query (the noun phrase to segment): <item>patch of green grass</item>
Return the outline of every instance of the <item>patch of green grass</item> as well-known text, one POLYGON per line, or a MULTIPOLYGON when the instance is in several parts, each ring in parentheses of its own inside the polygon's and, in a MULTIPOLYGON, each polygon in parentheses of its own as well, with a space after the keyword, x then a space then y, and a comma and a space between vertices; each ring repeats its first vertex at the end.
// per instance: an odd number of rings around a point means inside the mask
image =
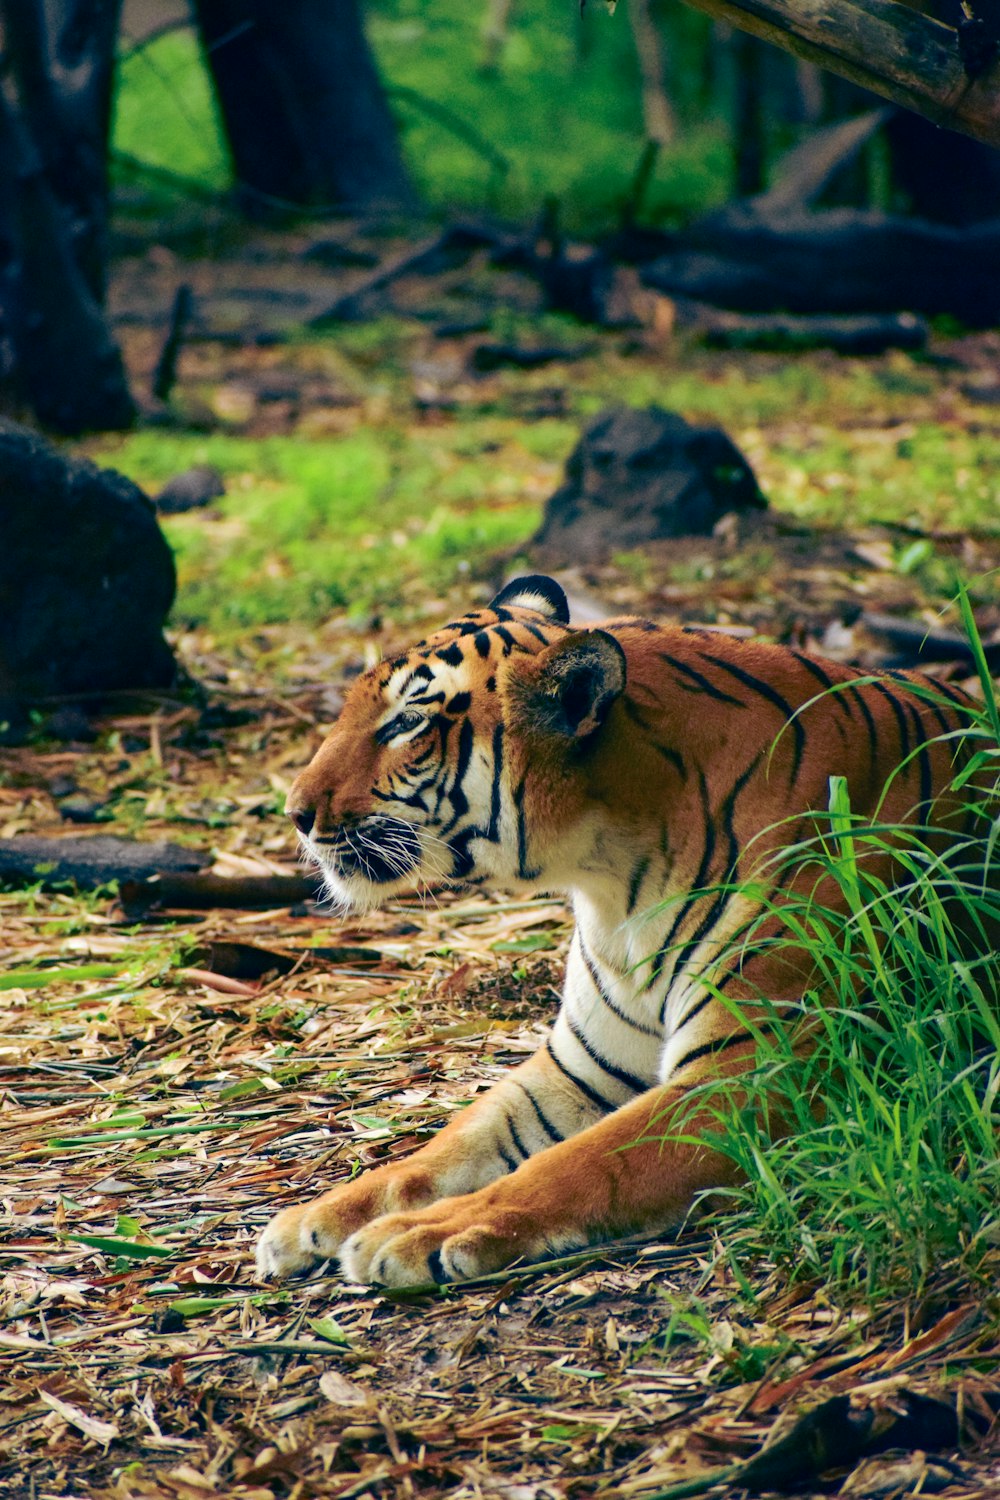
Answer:
MULTIPOLYGON (((391 96, 401 124, 407 157, 429 203, 491 208, 516 218, 531 216, 548 194, 562 199, 571 223, 592 228, 613 219, 635 168, 644 137, 635 49, 624 8, 611 17, 602 6, 579 9, 551 0, 513 11, 498 74, 481 71, 483 10, 454 0, 441 0, 430 10, 418 0, 383 0, 370 11, 369 32, 387 83, 444 102, 510 163, 505 173, 424 111, 403 92, 391 96)), ((657 163, 646 207, 655 218, 684 216, 725 198, 731 170, 726 132, 717 120, 689 121, 657 163)), ((664 19, 672 55, 671 91, 683 114, 696 102, 684 58, 693 62, 706 27, 703 18, 676 14, 664 19)))
MULTIPOLYGON (((497 553, 524 547, 539 523, 543 500, 556 488, 563 463, 589 414, 609 402, 657 403, 696 421, 720 422, 743 445, 774 508, 821 525, 854 527, 900 520, 927 529, 1000 528, 1000 435, 933 419, 927 372, 913 361, 879 364, 824 359, 721 361, 696 354, 675 363, 621 355, 612 340, 573 367, 566 416, 525 419, 524 409, 563 372, 506 372, 483 388, 484 400, 425 424, 413 413, 410 366, 418 333, 404 320, 384 319, 373 325, 348 326, 289 355, 328 359, 364 403, 364 425, 341 436, 245 437, 224 432, 208 435, 152 430, 103 440, 90 451, 154 492, 173 474, 200 462, 220 468, 229 493, 209 511, 165 519, 164 526, 178 557, 180 584, 174 622, 228 632, 290 619, 315 624, 332 613, 398 613, 422 577, 425 591, 443 590, 470 574, 481 577, 497 553)), ((931 597, 951 597, 956 585, 955 564, 924 542, 917 551, 900 543, 900 569, 915 573, 931 597)), ((770 557, 740 555, 723 569, 726 576, 769 567, 770 557)), ((640 554, 624 562, 638 584, 648 581, 648 562, 640 554)), ((995 580, 977 584, 977 597, 994 598, 995 580)))
POLYGON ((903 523, 930 530, 972 530, 1000 532, 1000 433, 970 430, 960 424, 915 423, 905 437, 894 438, 890 429, 838 431, 827 429, 780 437, 771 445, 770 458, 773 467, 770 492, 772 503, 807 520, 844 524, 903 523))
POLYGON ((173 621, 180 626, 206 625, 222 634, 292 619, 315 624, 335 612, 357 615, 398 611, 410 586, 442 590, 462 579, 501 549, 522 544, 540 521, 540 504, 523 497, 516 473, 498 467, 485 434, 478 453, 469 454, 468 430, 403 431, 389 427, 329 439, 208 437, 142 432, 128 438, 102 457, 153 491, 171 474, 197 463, 214 464, 225 474, 229 492, 210 512, 165 518, 164 527, 178 560, 179 590, 173 621))
MULTIPOLYGON (((809 950, 817 977, 797 1008, 798 1020, 811 1038, 808 1053, 798 1048, 789 1012, 761 997, 763 1020, 749 1023, 757 1042, 757 1066, 750 1075, 694 1088, 689 1107, 715 1117, 712 1144, 737 1164, 748 1185, 733 1194, 744 1215, 725 1229, 726 1242, 744 1254, 765 1250, 802 1277, 819 1279, 877 1300, 890 1293, 922 1294, 945 1263, 976 1275, 1000 1241, 1000 1026, 996 942, 1000 905, 993 847, 1000 825, 988 796, 1000 773, 996 706, 984 667, 987 706, 951 737, 959 752, 954 787, 976 814, 976 830, 944 853, 933 828, 886 826, 853 813, 842 778, 832 777, 827 829, 784 853, 789 873, 807 874, 809 890, 832 878, 843 902, 836 908, 806 894, 765 905, 765 916, 778 915, 785 935, 772 942, 809 950), (889 845, 896 851, 898 881, 892 885, 875 872, 876 859, 889 845)), ((750 931, 726 961, 731 965, 755 935, 750 931)))
POLYGON ((185 30, 166 34, 150 44, 120 58, 118 66, 112 148, 151 165, 196 180, 209 189, 224 191, 230 184, 233 173, 212 90, 194 32, 185 30))

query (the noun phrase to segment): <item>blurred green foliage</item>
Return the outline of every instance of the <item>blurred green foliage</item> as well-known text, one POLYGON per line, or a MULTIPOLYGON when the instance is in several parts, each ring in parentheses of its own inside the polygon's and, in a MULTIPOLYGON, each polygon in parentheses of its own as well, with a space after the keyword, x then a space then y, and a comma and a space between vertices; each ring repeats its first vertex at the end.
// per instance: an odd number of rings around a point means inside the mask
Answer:
MULTIPOLYGON (((537 0, 529 7, 515 7, 497 72, 482 71, 485 0, 471 6, 459 0, 374 0, 367 8, 367 29, 399 126, 408 164, 430 209, 485 209, 520 220, 535 215, 546 195, 560 198, 568 226, 595 228, 614 221, 637 165, 644 138, 635 48, 624 7, 614 17, 598 4, 580 11, 574 0, 537 0)), ((231 166, 198 44, 193 31, 183 29, 123 52, 119 66, 114 147, 121 154, 220 191, 229 185, 231 166)), ((706 18, 677 6, 662 17, 669 61, 668 91, 683 125, 674 144, 660 155, 644 209, 656 221, 679 220, 726 198, 731 170, 728 131, 705 77, 706 18)), ((117 176, 131 180, 134 172, 119 159, 117 176)))

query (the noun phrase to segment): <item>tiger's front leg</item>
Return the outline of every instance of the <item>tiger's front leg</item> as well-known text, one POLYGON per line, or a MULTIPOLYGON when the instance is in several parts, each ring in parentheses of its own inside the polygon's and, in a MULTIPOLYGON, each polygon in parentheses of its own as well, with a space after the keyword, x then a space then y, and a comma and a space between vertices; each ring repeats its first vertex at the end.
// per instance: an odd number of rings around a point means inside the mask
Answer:
POLYGON ((316 1262, 336 1256, 350 1236, 382 1216, 417 1210, 443 1199, 462 1201, 454 1196, 477 1192, 507 1173, 514 1173, 526 1159, 566 1140, 599 1117, 601 1110, 559 1073, 544 1047, 447 1124, 432 1141, 404 1160, 377 1167, 311 1201, 282 1211, 266 1227, 257 1246, 257 1273, 260 1278, 282 1277, 306 1270, 316 1262))
POLYGON ((733 1163, 716 1151, 689 1141, 714 1123, 712 1119, 685 1116, 678 1131, 678 1109, 686 1098, 684 1086, 666 1086, 647 1092, 569 1140, 542 1151, 507 1176, 466 1196, 447 1198, 421 1210, 387 1215, 352 1234, 340 1255, 347 1279, 393 1286, 460 1280, 492 1273, 519 1259, 530 1261, 636 1231, 656 1232, 680 1225, 700 1192, 733 1184, 739 1178, 733 1163), (674 1129, 683 1139, 665 1140, 674 1129))

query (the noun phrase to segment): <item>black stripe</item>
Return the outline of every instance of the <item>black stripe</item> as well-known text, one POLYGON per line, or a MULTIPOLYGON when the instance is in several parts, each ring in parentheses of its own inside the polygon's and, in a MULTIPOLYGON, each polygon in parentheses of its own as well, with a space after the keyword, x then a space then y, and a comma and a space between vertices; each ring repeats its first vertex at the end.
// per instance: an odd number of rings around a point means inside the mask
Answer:
POLYGON ((679 1023, 675 1029, 674 1036, 682 1029, 687 1026, 689 1022, 702 1012, 709 1003, 716 996, 710 991, 704 994, 679 1023))
MULTIPOLYGON (((689 889, 693 893, 680 907, 671 926, 663 940, 651 965, 651 976, 647 989, 659 979, 668 950, 680 925, 696 901, 700 899, 700 893, 708 876, 715 850, 715 826, 710 814, 706 777, 699 767, 699 791, 702 808, 702 821, 705 839, 701 860, 694 882, 689 889)), ((662 1023, 667 999, 665 995, 660 1017, 662 1023)))
POLYGON ((712 684, 707 677, 690 666, 667 653, 659 652, 660 658, 677 672, 693 680, 700 690, 716 700, 730 703, 736 706, 743 707, 747 706, 743 701, 726 693, 712 684))
POLYGON ((529 1150, 525 1147, 519 1135, 515 1125, 509 1114, 505 1114, 505 1119, 512 1141, 522 1160, 527 1159, 531 1154, 529 1150))
MULTIPOLYGON (((474 861, 468 847, 474 838, 483 837, 483 830, 474 825, 466 828, 447 841, 453 856, 454 865, 451 877, 456 880, 469 881, 474 867, 474 861)), ((482 883, 485 877, 478 877, 478 883, 482 883)))
POLYGON ((716 1039, 690 1050, 675 1064, 672 1071, 676 1072, 685 1066, 703 1056, 713 1053, 718 1053, 748 1040, 753 1040, 751 1033, 745 1031, 733 1033, 724 1038, 716 1039))
POLYGON ((637 1093, 645 1091, 649 1086, 647 1081, 613 1063, 594 1047, 568 1010, 563 1012, 572 1035, 588 1056, 604 1073, 637 1093))
POLYGON ((527 843, 526 825, 523 804, 526 782, 523 778, 514 791, 513 798, 516 811, 516 819, 518 862, 518 877, 527 880, 535 879, 540 873, 540 868, 529 868, 526 863, 527 843))
POLYGON ((477 652, 481 658, 485 659, 490 655, 491 645, 489 636, 485 631, 481 630, 474 637, 474 645, 477 652))
POLYGON ((556 1055, 551 1038, 546 1041, 545 1046, 553 1062, 558 1069, 578 1090, 583 1095, 606 1112, 612 1112, 621 1106, 606 1098, 584 1081, 578 1078, 556 1055))
POLYGON ((687 768, 679 751, 655 742, 654 749, 675 768, 683 781, 687 781, 688 773, 687 768))
POLYGON ((377 788, 372 788, 372 795, 374 799, 398 804, 418 809, 424 812, 428 811, 427 803, 421 795, 417 792, 405 795, 395 791, 386 793, 377 788))
POLYGON ((734 677, 743 684, 773 704, 785 717, 792 730, 795 743, 791 779, 792 786, 797 779, 805 746, 805 730, 800 718, 796 714, 788 700, 768 683, 732 663, 704 652, 703 658, 734 677))
POLYGON ((523 622, 522 627, 528 634, 545 646, 550 645, 550 637, 546 635, 540 627, 528 622, 523 622))
POLYGON ((861 689, 853 684, 848 690, 852 699, 859 707, 866 724, 869 746, 869 758, 872 768, 877 764, 879 757, 878 732, 874 719, 861 689))
POLYGON ((500 639, 504 647, 503 655, 507 656, 515 649, 517 642, 512 632, 502 625, 499 625, 494 628, 494 634, 500 639))
POLYGON ((650 860, 648 856, 643 856, 638 860, 633 868, 628 890, 626 911, 627 915, 631 915, 635 907, 641 887, 649 868, 650 860))
POLYGON ((791 653, 800 664, 825 687, 830 690, 834 685, 834 680, 825 670, 820 663, 807 656, 799 651, 795 650, 791 653))
POLYGON ((464 659, 464 655, 460 646, 455 641, 446 647, 438 649, 435 653, 438 658, 447 664, 454 667, 461 665, 464 659))
POLYGON ((896 695, 881 682, 876 681, 871 684, 874 691, 878 692, 889 702, 896 721, 900 744, 901 755, 905 758, 909 753, 911 748, 907 724, 903 707, 896 695))
POLYGON ((512 1079, 526 1096, 540 1125, 545 1133, 554 1144, 562 1143, 565 1138, 552 1124, 529 1089, 520 1080, 512 1079))
POLYGON ((909 700, 907 704, 914 727, 919 747, 917 753, 920 778, 920 802, 918 808, 918 817, 924 824, 928 820, 931 808, 933 785, 933 776, 929 749, 919 711, 913 702, 909 700))
POLYGON ((448 795, 454 815, 448 826, 442 829, 442 833, 447 834, 458 820, 468 811, 469 803, 462 784, 468 771, 474 744, 474 731, 471 719, 465 718, 462 723, 459 735, 459 746, 457 764, 448 795))
POLYGON ((942 707, 930 697, 922 700, 925 706, 934 717, 942 735, 947 735, 957 727, 956 723, 948 718, 942 707))
POLYGON ((499 721, 494 730, 492 746, 493 762, 490 815, 485 837, 496 844, 500 837, 501 797, 501 784, 503 765, 503 747, 504 725, 499 721))
POLYGON ((519 1163, 515 1158, 511 1156, 499 1142, 495 1141, 494 1146, 497 1154, 510 1172, 516 1171, 519 1163))
POLYGON ((974 704, 970 696, 963 690, 951 683, 939 678, 927 679, 932 682, 933 686, 958 707, 968 712, 972 711, 974 704))
POLYGON ((644 1035, 659 1039, 663 1037, 660 1029, 643 1024, 618 1007, 605 990, 595 963, 585 945, 578 929, 575 934, 583 961, 600 999, 616 1017, 631 1028, 644 1035))

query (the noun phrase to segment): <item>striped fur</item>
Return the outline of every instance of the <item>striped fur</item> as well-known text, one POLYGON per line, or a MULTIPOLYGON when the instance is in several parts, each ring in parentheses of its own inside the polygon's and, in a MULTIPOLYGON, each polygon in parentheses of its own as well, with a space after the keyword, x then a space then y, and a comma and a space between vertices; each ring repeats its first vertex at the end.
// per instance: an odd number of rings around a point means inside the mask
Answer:
MULTIPOLYGON (((576 918, 560 1012, 546 1044, 408 1159, 378 1168, 272 1220, 257 1247, 261 1275, 283 1275, 337 1254, 349 1279, 392 1284, 465 1278, 612 1235, 677 1225, 699 1192, 731 1181, 729 1164, 704 1146, 660 1142, 691 1083, 745 1067, 754 1047, 742 1020, 760 1018, 760 998, 794 1004, 811 978, 807 955, 766 942, 780 931, 777 917, 762 924, 735 968, 719 962, 760 911, 745 883, 765 879, 769 857, 815 829, 811 813, 826 808, 830 775, 846 776, 854 810, 893 822, 922 819, 951 778, 953 747, 944 737, 962 724, 965 699, 955 689, 901 673, 872 677, 781 647, 623 618, 586 631, 569 628, 564 595, 550 579, 529 578, 508 586, 487 609, 471 613, 357 680, 334 730, 291 790, 288 807, 334 898, 357 909, 424 882, 471 882, 512 891, 565 891, 576 918)), ((837 893, 819 888, 817 896, 836 905, 837 893)))

